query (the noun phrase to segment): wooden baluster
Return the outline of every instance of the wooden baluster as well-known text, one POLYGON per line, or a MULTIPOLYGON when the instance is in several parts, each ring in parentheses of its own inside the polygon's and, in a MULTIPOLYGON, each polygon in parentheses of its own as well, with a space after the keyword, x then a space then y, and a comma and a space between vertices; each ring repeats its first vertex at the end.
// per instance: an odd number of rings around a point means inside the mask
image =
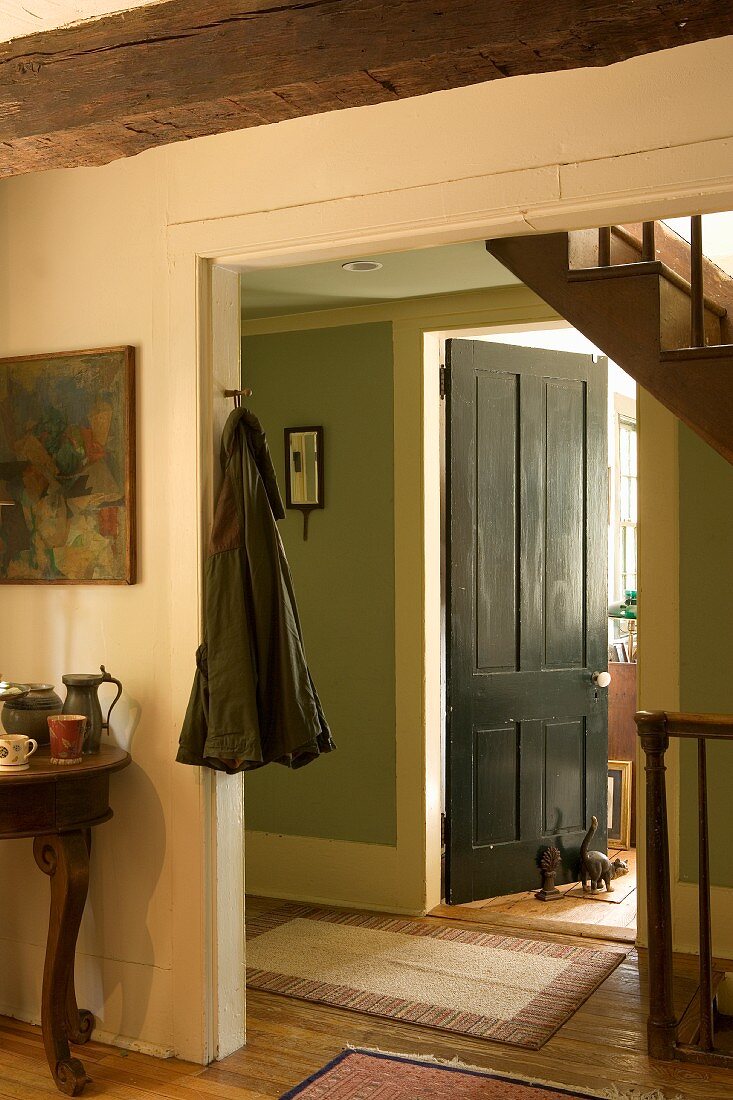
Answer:
POLYGON ((699 939, 700 961, 700 1022, 699 1045, 702 1050, 709 1051, 714 1047, 712 988, 712 954, 709 864, 707 789, 706 743, 704 737, 698 737, 698 801, 699 823, 699 939))
POLYGON ((703 267, 702 236, 702 217, 698 215, 691 218, 691 347, 705 347, 705 329, 703 267))
POLYGON ((652 221, 643 223, 642 256, 642 260, 647 262, 656 260, 655 232, 656 222, 652 221))
POLYGON ((647 851, 646 870, 649 950, 649 986, 650 1012, 648 1022, 648 1045, 650 1057, 668 1061, 673 1060, 676 1040, 676 1021, 673 1002, 672 935, 669 854, 664 756, 669 744, 665 713, 641 713, 635 715, 642 747, 646 757, 646 838, 647 851))
POLYGON ((602 227, 598 229, 598 267, 610 266, 611 262, 611 227, 602 227))

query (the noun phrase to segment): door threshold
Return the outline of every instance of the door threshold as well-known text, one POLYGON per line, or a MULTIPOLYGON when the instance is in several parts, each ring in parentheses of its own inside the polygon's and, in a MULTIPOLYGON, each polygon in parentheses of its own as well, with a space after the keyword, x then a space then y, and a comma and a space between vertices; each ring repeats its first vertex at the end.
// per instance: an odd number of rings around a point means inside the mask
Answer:
POLYGON ((510 914, 493 912, 489 909, 483 910, 469 906, 441 903, 429 912, 428 916, 477 924, 487 927, 516 932, 533 931, 615 943, 620 943, 633 946, 636 942, 636 928, 631 928, 597 924, 587 924, 537 916, 514 916, 510 914))

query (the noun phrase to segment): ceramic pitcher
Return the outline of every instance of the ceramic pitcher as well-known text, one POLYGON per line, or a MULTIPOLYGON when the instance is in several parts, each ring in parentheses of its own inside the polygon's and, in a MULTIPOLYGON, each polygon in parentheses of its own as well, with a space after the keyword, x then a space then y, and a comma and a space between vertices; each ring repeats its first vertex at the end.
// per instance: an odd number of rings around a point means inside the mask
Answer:
POLYGON ((67 688, 67 693, 61 713, 87 716, 87 725, 83 745, 83 754, 99 753, 102 730, 109 730, 109 721, 111 712, 122 692, 122 682, 109 675, 102 664, 99 674, 64 674, 62 679, 67 688), (98 696, 98 690, 101 685, 108 682, 116 684, 118 689, 104 720, 98 696))

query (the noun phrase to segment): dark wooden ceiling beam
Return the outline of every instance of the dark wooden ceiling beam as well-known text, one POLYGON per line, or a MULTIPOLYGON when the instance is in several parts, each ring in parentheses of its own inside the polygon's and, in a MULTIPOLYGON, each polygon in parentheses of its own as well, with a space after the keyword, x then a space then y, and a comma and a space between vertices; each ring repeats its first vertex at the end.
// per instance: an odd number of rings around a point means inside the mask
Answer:
POLYGON ((293 117, 407 97, 503 77, 614 63, 632 56, 733 33, 733 5, 726 0, 538 0, 431 0, 172 0, 76 26, 42 33, 0 45, 0 177, 41 169, 102 163, 185 138, 266 124, 293 117))

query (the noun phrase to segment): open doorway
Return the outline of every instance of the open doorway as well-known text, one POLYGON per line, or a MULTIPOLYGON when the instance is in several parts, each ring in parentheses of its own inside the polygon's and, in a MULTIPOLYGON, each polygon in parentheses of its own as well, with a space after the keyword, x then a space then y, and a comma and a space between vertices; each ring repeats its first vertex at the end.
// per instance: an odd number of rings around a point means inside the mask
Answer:
MULTIPOLYGON (((595 480, 579 521, 585 530, 591 505, 594 513, 593 577, 594 641, 592 668, 583 663, 583 675, 606 671, 609 656, 624 652, 619 628, 609 628, 608 605, 622 599, 620 549, 623 536, 627 588, 635 565, 632 523, 613 519, 621 498, 619 417, 623 416, 626 455, 635 425, 635 384, 587 341, 529 294, 478 243, 374 256, 374 270, 353 274, 340 262, 247 272, 243 277, 243 383, 254 390, 252 406, 270 436, 276 471, 284 478, 283 430, 303 423, 324 428, 328 508, 315 516, 306 542, 301 514, 289 511, 281 529, 295 578, 308 652, 339 744, 338 754, 300 774, 268 769, 247 778, 247 855, 249 891, 260 896, 407 912, 424 912, 446 895, 415 878, 415 889, 407 892, 408 875, 418 868, 406 844, 420 845, 419 829, 430 836, 440 811, 439 799, 429 798, 414 832, 401 813, 414 802, 415 780, 405 749, 416 728, 406 729, 402 667, 414 664, 416 637, 399 644, 405 574, 394 571, 400 533, 398 450, 401 444, 399 391, 409 370, 425 387, 423 435, 431 447, 430 410, 446 408, 438 397, 438 374, 448 341, 473 340, 500 355, 502 347, 587 363, 595 396, 595 480), (523 326, 502 324, 508 315, 528 318, 523 326)), ((534 837, 529 881, 499 882, 460 900, 501 917, 530 919, 518 909, 512 917, 501 912, 525 900, 541 921, 558 920, 573 908, 573 924, 622 927, 619 938, 634 939, 636 918, 635 861, 627 826, 612 822, 611 856, 630 863, 623 889, 589 900, 582 896, 544 905, 534 899, 543 831, 534 837)), ((635 685, 627 684, 626 742, 607 741, 606 706, 615 709, 614 688, 583 683, 581 691, 593 697, 596 725, 592 796, 580 795, 579 821, 558 826, 567 867, 557 880, 568 894, 577 875, 577 853, 592 811, 600 818, 594 847, 606 851, 609 761, 625 765, 611 776, 617 819, 630 798, 634 756, 635 685)), ((585 750, 587 714, 580 714, 581 724, 558 726, 560 760, 556 794, 585 750)), ((559 600, 551 623, 559 647, 555 671, 562 673, 574 628, 559 600)), ((426 587, 440 555, 425 537, 426 587)), ((579 376, 571 383, 585 417, 586 382, 579 376)), ((424 749, 415 737, 415 765, 425 768, 424 749)), ((559 419, 578 410, 560 396, 559 419)), ((573 609, 584 619, 588 612, 584 595, 573 609)), ((418 576, 417 598, 430 602, 418 576)), ((431 839, 423 864, 431 875, 431 839)), ((626 472, 623 489, 630 501, 631 483, 626 472)), ((570 544, 560 552, 572 556, 578 546, 570 544)), ((562 498, 561 509, 572 504, 572 493, 562 498)), ((635 676, 634 650, 626 664, 635 676)), ((589 558, 582 535, 581 558, 589 558)), ((438 649, 439 623, 432 624, 438 649)), ((439 523, 430 538, 439 542, 439 523)))
POLYGON ((446 370, 442 473, 443 805, 446 817, 443 898, 436 914, 502 925, 553 929, 633 943, 636 930, 635 776, 636 644, 636 384, 575 329, 562 325, 442 333, 432 347, 446 370), (582 888, 583 845, 608 855, 611 890, 582 888), (556 870, 557 891, 540 893, 540 861, 544 853, 556 870))
MULTIPOLYGON (((344 271, 342 261, 244 273, 242 281, 243 327, 242 352, 243 384, 254 391, 249 405, 267 432, 275 468, 282 485, 285 473, 284 430, 307 424, 323 428, 326 509, 313 513, 306 542, 301 514, 290 509, 279 527, 293 575, 308 658, 338 749, 329 757, 297 772, 267 767, 247 776, 247 878, 250 895, 422 915, 439 900, 439 775, 423 780, 426 770, 425 681, 421 665, 425 633, 423 556, 423 435, 437 448, 437 432, 426 431, 419 398, 424 385, 431 408, 439 408, 438 373, 427 378, 422 333, 458 317, 489 321, 493 315, 555 316, 487 254, 483 240, 410 252, 372 254, 373 270, 344 271), (427 784, 432 788, 429 806, 421 801, 427 784)), ((431 752, 439 757, 439 723, 430 721, 431 752)), ((439 526, 436 521, 429 554, 439 564, 439 526)), ((424 572, 439 594, 438 569, 431 560, 424 572)), ((439 626, 431 627, 431 645, 438 650, 439 626)))

